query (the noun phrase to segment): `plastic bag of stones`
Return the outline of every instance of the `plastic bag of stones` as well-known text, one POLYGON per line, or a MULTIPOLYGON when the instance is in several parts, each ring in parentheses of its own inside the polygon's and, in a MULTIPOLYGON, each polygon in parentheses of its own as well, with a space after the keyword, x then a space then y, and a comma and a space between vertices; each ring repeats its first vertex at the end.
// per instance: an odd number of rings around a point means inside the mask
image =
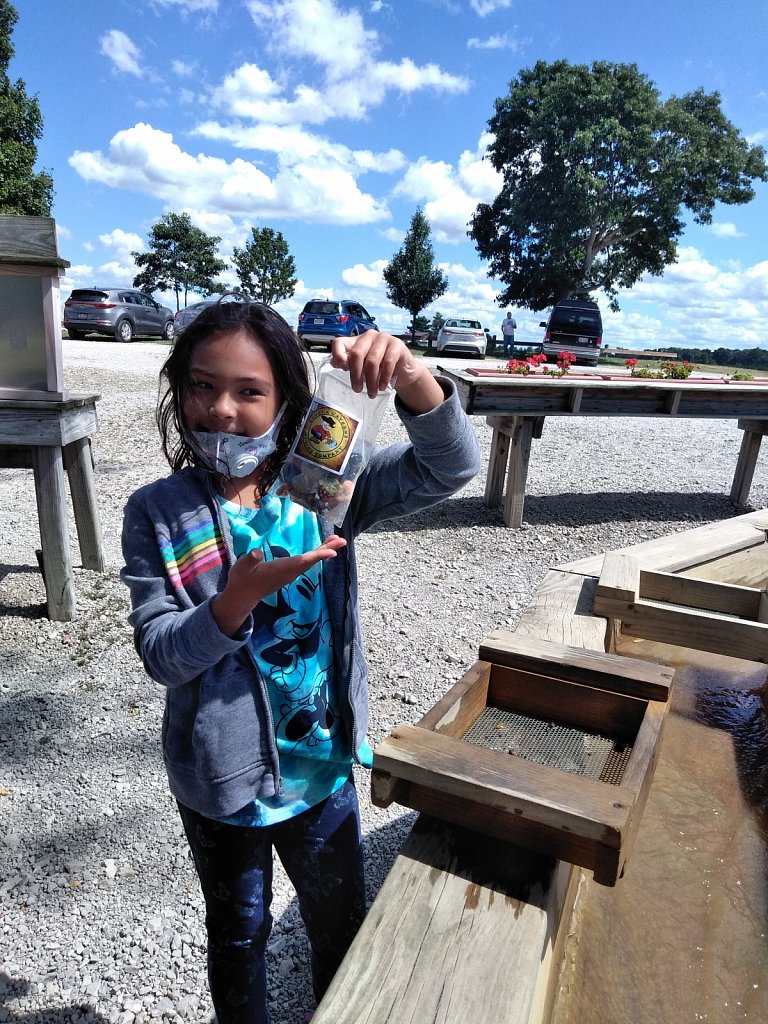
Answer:
POLYGON ((337 526, 341 526, 353 495, 356 480, 367 465, 389 402, 394 392, 391 385, 374 398, 352 390, 347 372, 333 368, 329 360, 325 360, 318 369, 316 391, 295 441, 283 466, 276 493, 289 496, 292 500, 317 513, 337 526))

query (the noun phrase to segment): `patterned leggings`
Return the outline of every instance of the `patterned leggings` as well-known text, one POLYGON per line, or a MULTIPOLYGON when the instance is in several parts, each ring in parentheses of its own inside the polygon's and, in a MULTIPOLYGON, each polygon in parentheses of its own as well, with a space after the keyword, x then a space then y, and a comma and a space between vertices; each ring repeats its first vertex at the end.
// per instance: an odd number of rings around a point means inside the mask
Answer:
POLYGON ((313 987, 316 1000, 323 996, 358 929, 364 915, 364 879, 358 801, 352 778, 324 802, 285 822, 263 828, 240 827, 213 821, 179 804, 180 813, 198 873, 206 905, 209 985, 219 1024, 268 1024, 265 951, 272 923, 272 852, 274 847, 295 889, 310 943, 313 987))

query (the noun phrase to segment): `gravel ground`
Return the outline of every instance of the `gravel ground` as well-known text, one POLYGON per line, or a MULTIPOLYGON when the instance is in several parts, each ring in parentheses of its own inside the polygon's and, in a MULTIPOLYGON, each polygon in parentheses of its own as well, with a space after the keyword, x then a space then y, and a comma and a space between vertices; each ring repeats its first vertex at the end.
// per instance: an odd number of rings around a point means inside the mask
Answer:
MULTIPOLYGON (((97 487, 108 566, 104 575, 76 568, 77 614, 70 624, 46 619, 44 590, 33 552, 40 545, 29 471, 0 472, 0 939, 0 1020, 38 1024, 142 1024, 149 1021, 208 1022, 203 904, 158 753, 163 694, 142 672, 126 623, 127 593, 119 581, 121 516, 125 499, 136 487, 165 473, 152 418, 163 345, 64 341, 65 373, 69 389, 99 393, 99 432, 94 439, 97 487)), ((438 508, 377 529, 359 540, 363 611, 371 669, 371 741, 375 744, 400 721, 416 721, 476 658, 479 640, 498 625, 512 629, 549 566, 768 506, 768 477, 765 452, 758 462, 749 508, 735 508, 727 498, 742 435, 733 421, 549 419, 532 452, 524 529, 510 532, 483 502, 484 475, 438 508)), ((269 958, 275 1024, 298 1024, 310 1004, 307 948, 292 891, 278 867, 269 958)), ((367 800, 367 775, 360 773, 370 899, 374 897, 412 822, 414 816, 397 808, 374 809, 367 800)), ((396 417, 389 413, 382 432, 386 442, 404 436, 396 417)), ((487 460, 491 432, 481 417, 474 420, 487 460)))

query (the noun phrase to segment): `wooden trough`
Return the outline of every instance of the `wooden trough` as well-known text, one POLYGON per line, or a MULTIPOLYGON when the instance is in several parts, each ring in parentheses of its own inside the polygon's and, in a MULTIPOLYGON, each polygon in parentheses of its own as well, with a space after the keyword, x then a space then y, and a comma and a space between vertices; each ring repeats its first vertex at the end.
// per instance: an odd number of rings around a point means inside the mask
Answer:
POLYGON ((520 846, 591 869, 597 882, 614 886, 629 855, 655 767, 673 670, 612 655, 601 655, 543 641, 523 640, 501 631, 488 637, 480 647, 480 659, 416 725, 400 725, 378 746, 374 754, 372 801, 386 808, 392 801, 520 846))

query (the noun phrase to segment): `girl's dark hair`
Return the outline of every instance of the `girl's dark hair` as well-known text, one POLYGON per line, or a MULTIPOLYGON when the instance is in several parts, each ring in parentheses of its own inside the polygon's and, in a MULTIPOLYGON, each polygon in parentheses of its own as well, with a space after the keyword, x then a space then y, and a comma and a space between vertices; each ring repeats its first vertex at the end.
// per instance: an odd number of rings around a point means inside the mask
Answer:
POLYGON ((232 295, 226 295, 206 308, 178 334, 169 355, 160 371, 160 389, 166 383, 166 389, 159 397, 156 412, 156 419, 165 456, 174 472, 187 465, 207 465, 206 457, 184 419, 183 406, 191 391, 189 372, 192 354, 200 343, 220 335, 244 330, 265 350, 274 376, 281 403, 286 403, 277 441, 277 449, 263 464, 263 475, 260 482, 262 494, 273 484, 296 436, 312 397, 309 375, 310 363, 301 344, 287 322, 270 307, 262 303, 236 300, 232 295))

